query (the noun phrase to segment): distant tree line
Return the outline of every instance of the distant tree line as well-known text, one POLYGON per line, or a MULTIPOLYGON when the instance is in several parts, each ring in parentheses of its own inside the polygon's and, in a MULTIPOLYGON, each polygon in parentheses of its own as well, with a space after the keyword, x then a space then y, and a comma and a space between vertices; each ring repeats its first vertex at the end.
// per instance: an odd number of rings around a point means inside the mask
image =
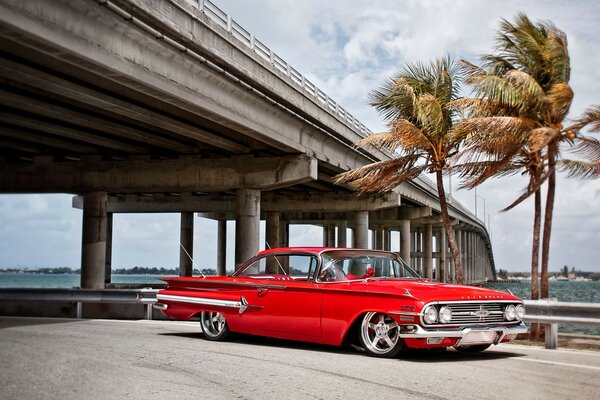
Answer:
MULTIPOLYGON (((151 267, 153 268, 136 266, 132 268, 120 268, 111 270, 113 274, 126 275, 179 275, 179 268, 151 267)), ((68 267, 59 267, 57 268, 37 268, 33 269, 25 268, 0 268, 0 272, 13 273, 46 274, 80 274, 82 269, 75 269, 68 267)), ((200 275, 201 273, 205 275, 216 275, 216 269, 207 268, 193 270, 193 275, 200 275)))

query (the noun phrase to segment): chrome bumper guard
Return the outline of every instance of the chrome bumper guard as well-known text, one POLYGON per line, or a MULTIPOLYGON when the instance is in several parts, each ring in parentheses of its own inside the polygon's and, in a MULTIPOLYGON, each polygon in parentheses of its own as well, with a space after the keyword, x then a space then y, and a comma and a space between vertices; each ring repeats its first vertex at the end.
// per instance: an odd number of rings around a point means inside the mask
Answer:
POLYGON ((460 345, 460 341, 468 335, 480 332, 496 332, 497 334, 495 339, 490 343, 499 344, 506 335, 515 335, 529 332, 527 327, 522 321, 519 325, 511 326, 497 326, 464 328, 455 330, 426 330, 416 324, 414 331, 398 334, 402 338, 442 338, 446 337, 459 339, 455 345, 456 346, 460 345))
POLYGON ((162 303, 157 302, 152 305, 153 307, 154 308, 163 311, 167 309, 169 305, 162 303))

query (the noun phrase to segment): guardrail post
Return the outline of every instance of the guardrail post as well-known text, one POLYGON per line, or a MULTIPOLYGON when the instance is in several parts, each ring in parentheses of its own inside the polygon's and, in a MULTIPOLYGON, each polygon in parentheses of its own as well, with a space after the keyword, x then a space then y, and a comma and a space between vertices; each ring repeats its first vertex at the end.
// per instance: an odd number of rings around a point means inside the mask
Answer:
POLYGON ((146 311, 146 318, 147 320, 151 320, 153 319, 152 317, 153 309, 152 304, 147 304, 145 305, 146 311))
POLYGON ((77 302, 76 305, 76 318, 78 319, 82 319, 82 302, 77 302))
MULTIPOLYGON (((545 349, 557 349, 558 337, 558 324, 544 324, 545 338, 545 349)), ((547 302, 557 302, 557 298, 549 298, 547 302)))

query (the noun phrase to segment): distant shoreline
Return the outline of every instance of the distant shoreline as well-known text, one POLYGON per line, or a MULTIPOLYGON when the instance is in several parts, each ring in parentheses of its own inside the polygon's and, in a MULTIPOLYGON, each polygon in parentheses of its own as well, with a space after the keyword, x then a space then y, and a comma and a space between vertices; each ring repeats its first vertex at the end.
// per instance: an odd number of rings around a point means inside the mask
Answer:
MULTIPOLYGON (((34 274, 59 275, 66 275, 70 274, 81 275, 81 269, 74 269, 67 267, 60 267, 58 268, 0 268, 0 273, 34 274)), ((158 275, 160 276, 179 275, 179 268, 158 268, 154 267, 150 268, 144 267, 134 267, 130 268, 113 269, 111 274, 118 275, 158 275)), ((196 269, 192 270, 194 275, 200 275, 201 273, 205 275, 216 275, 216 269, 205 268, 201 270, 196 269)))

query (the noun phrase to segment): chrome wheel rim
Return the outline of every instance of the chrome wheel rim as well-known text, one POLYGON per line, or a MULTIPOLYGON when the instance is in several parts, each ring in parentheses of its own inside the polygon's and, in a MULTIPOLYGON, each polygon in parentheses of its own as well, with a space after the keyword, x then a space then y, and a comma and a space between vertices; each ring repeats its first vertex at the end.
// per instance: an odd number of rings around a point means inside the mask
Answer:
POLYGON ((361 334, 364 344, 370 352, 381 355, 386 354, 394 350, 400 338, 399 335, 399 327, 396 321, 388 315, 381 313, 371 312, 366 314, 361 325, 361 334))
POLYGON ((225 318, 221 313, 217 312, 202 312, 201 318, 202 326, 204 333, 212 337, 215 337, 219 335, 224 331, 226 326, 226 322, 225 318))

